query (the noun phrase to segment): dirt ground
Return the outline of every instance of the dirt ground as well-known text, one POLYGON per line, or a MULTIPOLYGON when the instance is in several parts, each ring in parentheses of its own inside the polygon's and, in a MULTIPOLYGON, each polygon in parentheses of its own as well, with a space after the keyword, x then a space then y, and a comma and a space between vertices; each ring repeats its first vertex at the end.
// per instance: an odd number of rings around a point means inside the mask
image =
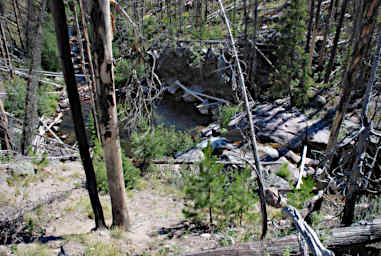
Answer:
MULTIPOLYGON (((261 225, 259 217, 249 226, 214 233, 202 226, 197 226, 184 218, 182 211, 184 204, 182 188, 180 184, 168 170, 162 175, 160 170, 153 176, 141 178, 134 190, 128 191, 128 207, 132 225, 130 231, 125 231, 118 229, 91 231, 95 226, 91 207, 87 191, 85 187, 85 175, 80 161, 66 162, 51 161, 47 167, 37 167, 21 160, 12 160, 8 162, 0 161, 0 217, 4 215, 5 210, 13 207, 18 209, 25 205, 42 204, 24 215, 24 220, 29 230, 32 230, 34 235, 32 241, 26 242, 25 238, 0 246, 0 256, 57 256, 62 245, 67 255, 74 256, 117 256, 121 255, 138 256, 181 255, 258 239, 261 225), (46 199, 58 194, 62 196, 58 199, 45 204, 46 199)), ((270 227, 267 237, 277 237, 288 234, 290 225, 282 216, 279 210, 268 207, 270 227)), ((327 209, 324 215, 320 216, 313 228, 323 228, 332 227, 338 219, 327 209)), ((100 195, 107 226, 111 226, 111 203, 108 195, 100 195)), ((381 248, 379 243, 376 248, 381 248)))
MULTIPOLYGON (((72 256, 79 255, 175 255, 203 250, 219 246, 217 237, 208 233, 202 233, 202 229, 195 232, 189 232, 189 223, 185 221, 182 212, 184 204, 180 194, 180 190, 174 186, 156 178, 142 178, 135 190, 128 191, 128 207, 132 225, 130 231, 126 232, 117 229, 107 230, 91 231, 95 226, 92 217, 92 212, 85 184, 84 173, 80 161, 62 163, 54 161, 34 175, 26 175, 14 182, 13 174, 6 168, 1 168, 0 193, 9 195, 5 203, 16 207, 21 205, 27 200, 34 202, 47 195, 63 191, 69 191, 67 197, 40 207, 25 216, 28 220, 32 220, 35 226, 44 232, 43 236, 31 243, 15 243, 0 247, 0 255, 57 255, 62 244, 67 254, 72 256), (26 182, 29 176, 37 176, 38 178, 26 182)), ((107 224, 111 225, 111 207, 109 195, 102 195, 101 200, 107 224)))

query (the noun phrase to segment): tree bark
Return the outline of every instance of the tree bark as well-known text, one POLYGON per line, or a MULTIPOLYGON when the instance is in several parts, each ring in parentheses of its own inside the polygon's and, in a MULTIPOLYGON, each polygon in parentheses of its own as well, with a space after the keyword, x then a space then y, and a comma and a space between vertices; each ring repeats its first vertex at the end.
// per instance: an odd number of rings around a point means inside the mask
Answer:
POLYGON ((6 57, 9 70, 10 77, 13 78, 14 74, 12 64, 11 58, 9 52, 8 45, 4 30, 3 26, 3 22, 1 19, 0 24, 0 28, 1 36, 5 53, 5 56, 3 57, 6 57))
MULTIPOLYGON (((29 75, 27 85, 25 103, 25 109, 23 125, 23 129, 21 145, 21 151, 23 155, 28 155, 30 146, 31 147, 35 137, 35 132, 38 125, 38 115, 37 111, 38 93, 39 80, 41 75, 37 70, 40 70, 41 64, 41 56, 42 38, 43 36, 42 31, 42 27, 43 17, 45 14, 46 4, 47 0, 42 0, 42 5, 41 10, 39 15, 33 36, 32 42, 30 44, 31 56, 32 58, 29 71, 29 75)), ((33 148, 31 149, 34 151, 37 149, 33 148)))
MULTIPOLYGON (((96 104, 95 106, 94 94, 92 89, 92 85, 89 79, 87 70, 86 68, 84 50, 82 38, 82 34, 80 28, 78 20, 78 15, 77 13, 75 4, 71 1, 69 4, 72 11, 73 11, 74 17, 74 21, 77 32, 77 38, 79 46, 80 51, 81 63, 81 68, 82 72, 85 77, 85 83, 89 85, 90 91, 91 110, 94 121, 94 126, 96 135, 99 141, 101 141, 100 138, 99 125, 97 121, 96 104)), ((92 58, 88 58, 89 60, 92 58)))
POLYGON ((93 2, 91 13, 91 18, 94 31, 93 32, 94 38, 93 43, 95 66, 97 89, 97 96, 98 112, 100 116, 100 128, 105 159, 112 207, 113 226, 119 226, 128 229, 130 225, 130 221, 127 208, 126 197, 122 167, 121 152, 119 137, 119 131, 117 121, 116 101, 114 80, 112 46, 112 33, 110 15, 110 3, 106 0, 99 0, 93 2))
MULTIPOLYGON (((84 41, 83 42, 85 45, 84 49, 85 48, 88 60, 88 62, 90 73, 91 82, 90 83, 92 100, 94 101, 95 109, 92 111, 96 113, 96 105, 97 105, 95 95, 96 97, 96 83, 95 74, 90 47, 87 24, 85 21, 85 15, 86 15, 83 8, 83 4, 82 0, 78 0, 78 2, 80 10, 81 21, 83 32, 84 41)), ((92 117, 94 118, 94 123, 96 131, 96 136, 101 143, 102 139, 100 135, 100 131, 98 119, 98 115, 96 114, 92 117)))
POLYGON ((331 54, 327 68, 325 72, 324 83, 328 83, 332 69, 333 68, 336 54, 338 42, 340 37, 341 30, 342 28, 345 15, 345 14, 347 7, 348 0, 344 0, 343 4, 342 5, 340 19, 338 24, 337 27, 335 36, 332 49, 331 54))
POLYGON ((95 218, 95 229, 106 227, 102 208, 99 200, 96 181, 95 174, 90 154, 88 141, 82 115, 81 107, 75 76, 74 69, 71 58, 71 50, 69 41, 65 9, 63 0, 51 0, 50 5, 54 18, 57 41, 61 59, 66 86, 72 113, 76 136, 78 143, 80 154, 85 172, 88 191, 95 218))
POLYGON ((330 29, 329 31, 330 24, 332 17, 333 8, 334 4, 334 0, 331 0, 328 11, 327 19, 325 23, 324 30, 323 43, 320 54, 320 66, 323 66, 324 64, 327 48, 327 46, 326 48, 328 36, 330 29))
POLYGON ((310 8, 309 15, 310 17, 308 23, 307 36, 305 48, 305 52, 309 52, 310 47, 310 43, 312 31, 313 26, 314 14, 315 0, 310 0, 310 8))
POLYGON ((315 18, 315 22, 312 35, 311 46, 309 50, 309 66, 311 69, 312 71, 312 66, 313 54, 315 46, 316 38, 318 32, 318 28, 320 19, 320 10, 322 2, 322 0, 318 0, 318 1, 315 18))
POLYGON ((379 6, 380 6, 381 0, 366 0, 366 3, 363 16, 363 21, 362 23, 360 36, 357 41, 353 50, 350 64, 347 69, 344 76, 343 87, 338 105, 337 104, 336 116, 333 121, 330 135, 326 151, 329 152, 336 146, 337 140, 341 125, 347 110, 351 97, 352 91, 355 85, 356 75, 360 65, 361 61, 365 56, 369 42, 371 39, 371 33, 375 24, 379 6))
POLYGON ((16 4, 17 0, 12 0, 12 4, 15 17, 16 24, 21 48, 25 50, 25 49, 21 33, 20 24, 18 16, 18 11, 17 11, 18 9, 16 4))

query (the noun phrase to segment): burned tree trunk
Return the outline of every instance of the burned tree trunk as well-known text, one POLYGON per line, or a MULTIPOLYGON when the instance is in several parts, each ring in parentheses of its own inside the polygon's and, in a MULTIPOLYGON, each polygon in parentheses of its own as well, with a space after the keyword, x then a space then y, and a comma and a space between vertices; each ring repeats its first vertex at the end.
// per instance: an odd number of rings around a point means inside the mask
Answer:
POLYGON ((23 155, 28 155, 29 149, 32 145, 35 137, 35 133, 38 122, 37 104, 38 100, 38 89, 40 77, 40 73, 38 71, 41 66, 41 60, 42 34, 42 24, 46 6, 46 0, 42 0, 42 5, 39 17, 35 29, 36 29, 31 43, 31 47, 32 61, 30 65, 25 102, 25 110, 24 117, 22 138, 21 145, 21 151, 23 155))
POLYGON ((364 58, 371 39, 371 33, 375 24, 379 6, 380 6, 381 0, 366 0, 366 3, 363 15, 363 19, 360 36, 357 41, 354 48, 348 68, 345 73, 343 84, 343 87, 338 105, 337 104, 336 116, 333 122, 329 139, 327 147, 327 152, 329 152, 336 146, 337 140, 341 125, 347 110, 351 97, 353 89, 355 85, 356 75, 358 71, 361 61, 364 58))
POLYGON ((113 226, 119 226, 128 229, 130 225, 126 200, 126 195, 122 168, 121 151, 119 137, 119 131, 117 121, 116 101, 114 79, 112 45, 112 32, 110 16, 110 6, 109 1, 103 0, 93 1, 91 12, 91 19, 93 27, 93 42, 97 92, 97 100, 102 142, 106 164, 108 181, 112 206, 113 226))
POLYGON ((90 154, 88 141, 82 115, 80 102, 75 76, 74 69, 71 58, 71 51, 68 34, 67 24, 64 4, 62 0, 50 1, 50 5, 54 18, 57 41, 61 59, 65 81, 73 118, 76 136, 82 161, 86 176, 86 180, 91 204, 94 213, 95 229, 106 228, 102 207, 99 200, 95 174, 90 154))
POLYGON ((333 68, 336 54, 338 43, 343 25, 345 14, 347 7, 348 0, 344 0, 343 4, 342 5, 340 19, 336 29, 336 32, 330 57, 328 65, 325 72, 324 83, 328 83, 332 69, 333 68))
POLYGON ((372 123, 368 117, 368 110, 375 78, 377 68, 379 59, 381 44, 381 36, 380 36, 376 52, 374 56, 374 59, 371 76, 369 80, 366 92, 363 103, 363 107, 361 116, 362 126, 358 141, 355 148, 355 157, 353 162, 352 169, 348 172, 349 180, 349 184, 343 212, 342 223, 348 226, 352 224, 354 217, 355 205, 357 201, 360 196, 360 190, 368 188, 361 186, 368 183, 363 179, 367 177, 372 170, 366 167, 365 161, 366 153, 368 145, 369 138, 372 127, 372 123))

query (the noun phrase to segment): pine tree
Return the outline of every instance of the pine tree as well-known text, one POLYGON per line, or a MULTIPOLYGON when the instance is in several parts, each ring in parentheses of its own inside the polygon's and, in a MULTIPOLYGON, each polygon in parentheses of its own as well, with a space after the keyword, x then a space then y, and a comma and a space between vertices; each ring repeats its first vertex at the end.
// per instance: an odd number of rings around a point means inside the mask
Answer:
POLYGON ((307 103, 308 95, 308 89, 312 82, 310 75, 310 70, 308 67, 308 54, 306 54, 303 48, 303 42, 306 32, 305 18, 307 14, 306 7, 306 2, 303 0, 292 0, 279 24, 279 30, 280 36, 278 40, 278 47, 276 54, 278 61, 278 66, 279 72, 274 73, 272 77, 273 87, 273 95, 276 97, 283 97, 287 95, 291 95, 291 105, 302 106, 307 103))

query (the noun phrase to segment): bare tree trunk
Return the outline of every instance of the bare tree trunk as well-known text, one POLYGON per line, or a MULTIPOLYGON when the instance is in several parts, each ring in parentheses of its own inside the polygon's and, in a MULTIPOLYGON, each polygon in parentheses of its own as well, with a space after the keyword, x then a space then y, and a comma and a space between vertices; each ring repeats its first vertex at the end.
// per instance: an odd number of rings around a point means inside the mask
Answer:
MULTIPOLYGON (((38 89, 40 77, 40 73, 36 71, 40 70, 41 64, 41 58, 42 36, 43 38, 42 30, 42 26, 43 18, 45 14, 46 2, 48 0, 42 0, 42 5, 37 23, 34 27, 35 29, 32 41, 30 45, 31 55, 32 59, 30 65, 25 102, 25 110, 24 117, 22 138, 21 145, 21 150, 23 155, 28 155, 29 148, 31 147, 35 137, 35 133, 38 123, 37 103, 38 101, 38 89)), ((34 147, 32 150, 35 151, 34 147)))
POLYGON ((247 31, 248 27, 247 24, 248 26, 247 22, 248 24, 247 20, 248 22, 247 7, 247 0, 243 0, 244 16, 244 40, 246 43, 247 39, 247 31))
POLYGON ((4 30, 3 25, 3 21, 0 21, 0 29, 3 46, 4 47, 5 55, 4 57, 7 59, 7 63, 9 70, 10 77, 13 78, 14 74, 11 58, 9 52, 8 45, 4 30))
POLYGON ((109 1, 105 0, 99 0, 93 2, 91 13, 91 18, 94 31, 93 33, 94 37, 93 43, 97 88, 97 96, 98 110, 100 117, 100 123, 101 135, 103 139, 104 156, 106 163, 107 172, 112 208, 113 226, 119 226, 128 229, 130 224, 127 207, 124 181, 122 168, 121 151, 119 137, 119 131, 117 121, 116 101, 115 92, 113 66, 112 43, 112 34, 110 16, 110 8, 109 1))
POLYGON ((315 22, 313 31, 312 36, 312 40, 310 49, 309 54, 309 62, 308 64, 311 69, 312 66, 313 54, 315 46, 316 38, 318 32, 318 28, 320 19, 320 10, 322 2, 322 0, 318 0, 318 1, 315 18, 315 22))
MULTIPOLYGON (((369 80, 365 96, 363 102, 363 107, 361 117, 362 124, 362 128, 355 150, 355 158, 353 163, 352 168, 348 173, 350 180, 348 190, 348 194, 345 199, 345 203, 343 211, 342 224, 348 226, 352 224, 354 217, 355 205, 357 201, 360 196, 360 189, 367 189, 359 186, 360 180, 363 179, 363 175, 367 176, 369 174, 364 170, 368 169, 365 165, 364 161, 369 139, 371 128, 372 130, 372 124, 367 115, 375 78, 377 68, 380 54, 381 44, 381 35, 380 35, 376 52, 374 55, 374 59, 372 69, 371 76, 369 80)), ((372 172, 369 169, 368 172, 372 172)))
POLYGON ((371 39, 371 33, 376 22, 376 18, 379 5, 380 7, 381 0, 366 0, 365 3, 366 3, 364 11, 362 18, 363 19, 360 36, 357 41, 353 50, 350 64, 347 69, 344 77, 343 86, 339 102, 337 106, 336 115, 333 122, 329 139, 327 147, 327 152, 330 152, 336 145, 338 136, 342 122, 347 110, 349 102, 351 98, 352 91, 355 85, 356 75, 360 65, 362 59, 364 58, 371 39))
POLYGON ((250 133, 251 147, 253 152, 253 156, 255 160, 255 167, 253 166, 257 176, 258 192, 260 199, 261 204, 262 220, 262 234, 261 236, 262 240, 265 236, 267 231, 267 218, 266 203, 264 195, 263 178, 262 167, 260 162, 258 153, 255 133, 250 106, 247 94, 246 89, 245 83, 239 60, 237 51, 235 46, 235 42, 231 30, 229 21, 227 17, 223 6, 221 0, 218 0, 220 10, 221 10, 223 18, 227 28, 231 43, 234 57, 238 70, 239 80, 245 104, 246 113, 248 120, 250 128, 250 133))
POLYGON ((305 48, 305 52, 309 52, 310 46, 310 42, 312 31, 313 26, 314 14, 315 0, 310 0, 310 8, 309 15, 310 17, 308 23, 307 36, 305 48))
MULTIPOLYGON (((96 112, 96 105, 97 105, 95 96, 96 94, 96 84, 95 73, 90 48, 90 44, 88 35, 88 31, 87 24, 85 21, 85 15, 86 15, 83 8, 83 4, 82 0, 78 0, 80 11, 81 21, 83 32, 84 41, 83 42, 85 45, 86 52, 88 60, 88 63, 90 71, 91 83, 90 81, 91 91, 91 97, 95 107, 93 111, 96 112)), ((96 131, 96 135, 99 141, 102 142, 102 139, 100 135, 100 130, 99 126, 98 115, 93 113, 94 123, 96 131)))
POLYGON ((26 48, 25 50, 28 58, 31 57, 31 44, 33 40, 33 33, 35 24, 37 19, 36 18, 37 14, 33 5, 33 0, 27 0, 27 16, 24 33, 25 33, 26 48))
POLYGON ((341 30, 342 28, 345 15, 345 14, 347 7, 348 0, 344 0, 343 4, 342 5, 340 19, 338 24, 337 27, 335 36, 332 49, 331 54, 328 65, 325 72, 324 83, 328 83, 332 69, 333 68, 336 54, 338 42, 340 37, 341 30))
POLYGON ((85 81, 87 85, 88 84, 90 89, 91 89, 90 93, 91 107, 92 114, 94 121, 94 126, 97 138, 100 141, 99 125, 97 121, 97 117, 96 108, 93 91, 92 89, 92 85, 88 77, 88 74, 85 63, 84 49, 83 46, 82 35, 79 24, 77 11, 74 3, 70 2, 69 4, 72 11, 73 11, 74 17, 74 21, 77 32, 77 38, 79 46, 81 59, 81 68, 82 72, 85 77, 85 81))
POLYGON ((183 17, 184 10, 185 4, 184 0, 178 0, 178 30, 177 34, 178 36, 182 34, 184 18, 183 17))
POLYGON ((334 0, 331 0, 328 11, 328 14, 327 19, 325 23, 324 30, 323 43, 320 54, 320 66, 323 66, 324 64, 326 53, 327 50, 326 49, 327 41, 330 29, 329 30, 330 24, 330 22, 332 18, 332 13, 334 4, 334 0))
POLYGON ((21 48, 25 50, 25 49, 21 33, 20 25, 18 15, 18 11, 17 11, 18 9, 16 5, 17 0, 12 0, 12 4, 15 17, 16 24, 21 48))
MULTIPOLYGON (((257 53, 256 44, 258 21, 258 0, 254 0, 253 20, 253 33, 252 52, 250 55, 250 59, 249 64, 250 62, 249 69, 249 81, 253 81, 255 82, 256 71, 257 63, 257 53)), ((258 89, 254 84, 254 91, 256 95, 253 96, 257 97, 258 95, 258 89)))
POLYGON ((54 18, 57 41, 61 59, 65 81, 73 118, 76 136, 82 161, 86 176, 86 181, 91 204, 95 218, 95 229, 106 227, 102 207, 99 200, 94 169, 90 155, 89 147, 82 115, 81 107, 75 76, 74 69, 71 58, 71 50, 69 41, 65 9, 63 0, 50 0, 50 6, 54 18))

